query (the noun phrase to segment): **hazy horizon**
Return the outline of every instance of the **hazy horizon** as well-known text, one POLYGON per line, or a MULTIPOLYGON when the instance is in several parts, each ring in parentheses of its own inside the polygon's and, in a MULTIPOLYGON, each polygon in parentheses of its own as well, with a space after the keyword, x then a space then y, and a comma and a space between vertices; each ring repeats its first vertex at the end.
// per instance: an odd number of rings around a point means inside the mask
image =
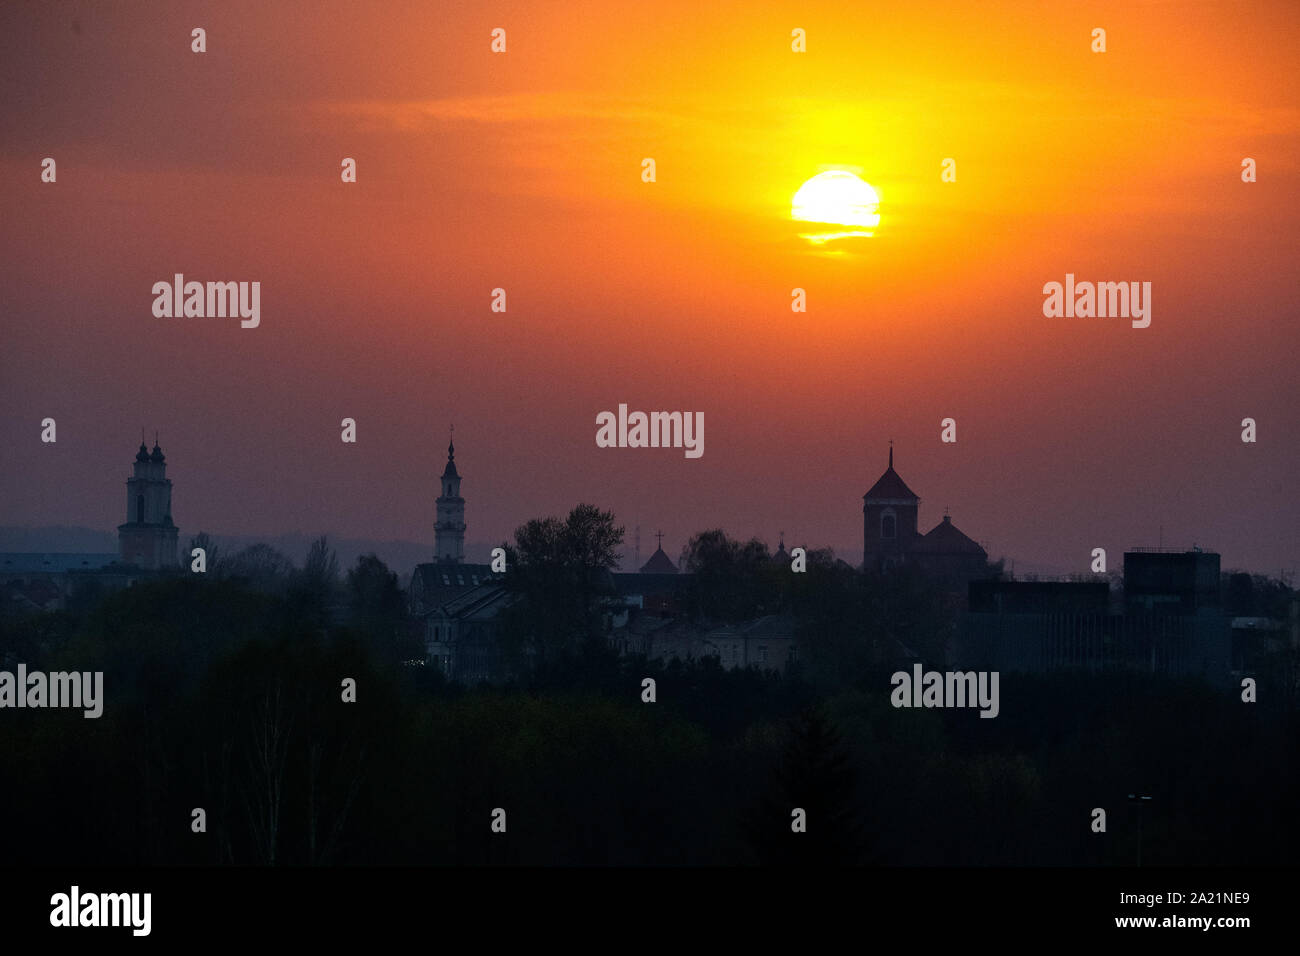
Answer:
POLYGON ((1139 4, 1088 16, 1014 1, 979 8, 923 2, 881 16, 849 2, 712 9, 672 2, 591 5, 577 19, 517 1, 486 11, 399 3, 361 19, 337 3, 151 9, 73 4, 11 5, 2 11, 0 160, 6 221, 0 266, 6 346, 0 353, 0 439, 8 459, 0 485, 0 523, 116 528, 141 427, 161 433, 178 526, 251 537, 324 527, 353 539, 432 541, 433 503, 453 422, 471 540, 499 542, 526 520, 591 502, 641 530, 644 557, 661 529, 671 557, 699 529, 861 550, 862 496, 883 471, 891 438, 898 472, 921 499, 922 532, 944 515, 997 558, 1086 573, 1094 547, 1202 546, 1232 565, 1272 573, 1300 565, 1296 280, 1300 112, 1291 54, 1300 40, 1296 7, 1139 4), (790 219, 791 196, 828 165, 852 165, 880 192, 882 220, 875 236, 839 251, 809 246, 790 219), (1044 318, 1042 286, 1070 274, 1083 280, 1152 282, 1152 325, 1137 330, 1124 319, 1044 318), (619 406, 704 412, 706 451, 596 448, 596 415, 619 406), (225 318, 155 318, 151 287, 180 273, 193 280, 261 282, 260 326, 225 318), (1105 55, 1088 49, 1095 17, 1109 30, 1105 55), (509 29, 508 53, 490 53, 493 27, 509 29), (807 29, 808 53, 790 52, 791 27, 807 29), (40 182, 42 157, 58 160, 57 183, 40 182), (341 419, 357 420, 357 444, 340 442, 341 419), (190 52, 192 27, 207 29, 207 52, 190 52), (357 183, 340 182, 342 158, 357 159, 357 183), (807 290, 808 312, 791 313, 791 289, 807 290), (1258 162, 1258 182, 1241 182, 1242 157, 1258 162), (40 442, 45 417, 58 421, 58 443, 40 442), (641 182, 642 158, 657 159, 657 182, 641 182), (1239 440, 1245 417, 1259 423, 1256 444, 1239 440), (939 441, 944 418, 957 420, 957 443, 939 441), (940 181, 942 158, 956 158, 956 182, 940 181), (507 312, 491 312, 492 289, 508 291, 507 312))

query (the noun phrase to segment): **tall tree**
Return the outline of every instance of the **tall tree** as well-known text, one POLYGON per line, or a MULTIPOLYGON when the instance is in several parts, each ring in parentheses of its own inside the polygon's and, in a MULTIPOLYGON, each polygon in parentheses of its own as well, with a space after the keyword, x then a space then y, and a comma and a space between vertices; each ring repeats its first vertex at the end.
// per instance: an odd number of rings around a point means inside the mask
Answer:
POLYGON ((203 548, 205 555, 205 573, 212 577, 219 576, 222 570, 222 550, 207 532, 201 531, 191 539, 188 552, 183 557, 183 565, 188 566, 192 556, 193 548, 203 548))
POLYGON ((327 535, 322 535, 311 544, 300 575, 302 582, 314 594, 331 595, 339 582, 339 563, 334 549, 329 545, 327 535))
POLYGON ((266 543, 256 543, 241 550, 230 558, 225 570, 230 577, 244 577, 257 589, 280 594, 287 586, 294 569, 291 560, 281 552, 266 543))
POLYGON ((372 643, 386 661, 401 660, 422 656, 423 651, 421 643, 410 639, 408 629, 404 627, 404 602, 397 576, 374 553, 359 556, 356 566, 347 572, 347 588, 353 623, 371 638, 372 643))
POLYGON ((290 615, 303 627, 312 631, 321 631, 330 625, 330 609, 336 604, 340 588, 338 560, 326 537, 322 535, 311 543, 303 568, 291 574, 291 582, 288 593, 290 615))
POLYGON ((730 538, 722 529, 713 529, 695 534, 682 551, 682 569, 692 575, 688 586, 689 602, 694 615, 703 619, 736 622, 777 610, 780 601, 781 582, 788 568, 778 569, 773 563, 766 545, 755 538, 745 542, 730 538))
POLYGON ((611 572, 617 565, 625 528, 616 524, 613 514, 588 504, 579 504, 564 521, 554 517, 531 520, 516 530, 514 546, 507 546, 507 585, 516 599, 502 615, 501 626, 508 653, 533 655, 538 665, 544 667, 548 659, 564 655, 601 638, 600 612, 602 601, 613 593, 611 572))
POLYGON ((856 775, 835 726, 819 708, 809 708, 791 724, 789 741, 771 784, 749 826, 750 844, 761 863, 770 865, 850 865, 864 863, 865 846, 856 775), (804 813, 796 823, 796 812, 804 813))

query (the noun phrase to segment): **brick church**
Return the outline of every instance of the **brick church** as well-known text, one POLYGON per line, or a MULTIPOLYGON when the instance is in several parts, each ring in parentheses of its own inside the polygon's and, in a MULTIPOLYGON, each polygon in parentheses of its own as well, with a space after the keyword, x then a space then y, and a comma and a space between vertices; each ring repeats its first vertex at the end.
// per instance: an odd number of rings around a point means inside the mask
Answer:
POLYGON ((864 568, 870 571, 905 564, 916 565, 934 576, 960 583, 988 575, 988 555, 984 548, 957 528, 946 513, 940 523, 924 534, 918 533, 919 499, 894 469, 892 445, 887 469, 864 496, 864 568))

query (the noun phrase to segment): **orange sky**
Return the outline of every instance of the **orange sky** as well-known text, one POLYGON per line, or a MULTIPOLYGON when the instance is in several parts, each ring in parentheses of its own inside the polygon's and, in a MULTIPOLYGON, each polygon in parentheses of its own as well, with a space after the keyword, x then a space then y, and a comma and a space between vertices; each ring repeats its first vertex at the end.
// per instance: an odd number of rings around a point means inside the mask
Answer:
POLYGON ((1276 572, 1300 563, 1296 357, 1300 9, 1293 4, 928 4, 653 3, 491 5, 353 4, 33 5, 1 12, 4 350, 0 357, 1 524, 116 526, 140 425, 162 431, 182 534, 313 532, 432 541, 433 503, 450 421, 455 421, 471 543, 497 542, 524 520, 592 500, 647 533, 662 525, 670 554, 702 527, 861 551, 861 496, 882 470, 889 437, 929 528, 950 505, 955 523, 994 553, 1058 571, 1085 571, 1091 548, 1195 543, 1222 551, 1224 566, 1276 572), (856 166, 882 197, 878 233, 833 256, 800 240, 788 206, 799 184, 829 164, 856 166), (217 319, 154 319, 150 287, 180 271, 195 279, 262 281, 261 327, 217 319), (706 454, 594 447, 595 414, 618 407, 704 411, 706 454), (1121 319, 1044 319, 1042 285, 1065 277, 1153 283, 1152 327, 1138 331, 1121 319), (359 183, 339 182, 341 157, 358 159, 359 183), (338 421, 357 419, 359 444, 340 443, 338 421), (43 417, 58 420, 58 445, 38 441, 43 417), (1257 445, 1238 440, 1244 416, 1260 422, 1257 445), (57 158, 58 183, 38 181, 43 156, 57 158), (940 444, 940 419, 957 419, 958 443, 940 444), (191 27, 207 29, 208 53, 190 53, 191 27), (508 313, 489 312, 491 289, 507 289, 508 313), (491 54, 489 32, 505 27, 509 52, 491 54), (807 289, 808 313, 790 312, 791 288, 807 289), (789 52, 792 28, 807 30, 808 53, 789 52), (1244 156, 1257 159, 1259 182, 1240 182, 1244 156), (1090 52, 1090 30, 1107 29, 1107 53, 1090 52), (942 158, 957 160, 957 183, 940 182, 942 158), (644 156, 656 158, 658 182, 640 182, 644 156))

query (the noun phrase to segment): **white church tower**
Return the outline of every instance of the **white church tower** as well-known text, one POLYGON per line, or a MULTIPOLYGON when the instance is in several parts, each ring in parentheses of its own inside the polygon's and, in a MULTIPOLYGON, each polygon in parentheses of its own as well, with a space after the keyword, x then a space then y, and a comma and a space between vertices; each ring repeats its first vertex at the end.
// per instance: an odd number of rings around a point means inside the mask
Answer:
POLYGON ((460 478, 454 460, 454 442, 449 442, 447 464, 440 478, 441 494, 436 500, 435 549, 435 560, 439 562, 460 563, 464 561, 464 539, 466 528, 464 520, 465 501, 460 495, 460 478))
POLYGON ((134 475, 127 480, 127 521, 119 527, 119 555, 122 562, 147 569, 173 568, 177 566, 178 530, 173 521, 171 510, 172 481, 165 477, 165 457, 156 441, 150 454, 143 441, 135 458, 134 475))

